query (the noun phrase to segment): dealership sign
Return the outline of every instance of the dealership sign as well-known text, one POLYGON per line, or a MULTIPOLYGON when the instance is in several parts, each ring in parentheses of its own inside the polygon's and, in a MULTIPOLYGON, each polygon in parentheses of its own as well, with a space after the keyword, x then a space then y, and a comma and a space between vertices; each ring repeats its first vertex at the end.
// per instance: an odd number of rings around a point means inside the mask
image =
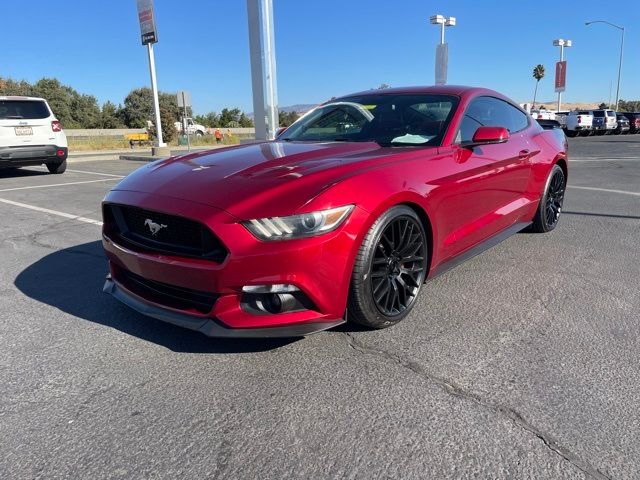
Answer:
POLYGON ((137 0, 137 5, 141 34, 142 45, 156 43, 157 41, 157 32, 156 28, 153 4, 153 0, 137 0))
POLYGON ((435 80, 435 85, 443 85, 447 83, 448 57, 448 44, 444 43, 436 45, 436 57, 435 80))
POLYGON ((564 92, 566 84, 566 71, 567 61, 560 61, 556 63, 555 80, 555 92, 564 92))

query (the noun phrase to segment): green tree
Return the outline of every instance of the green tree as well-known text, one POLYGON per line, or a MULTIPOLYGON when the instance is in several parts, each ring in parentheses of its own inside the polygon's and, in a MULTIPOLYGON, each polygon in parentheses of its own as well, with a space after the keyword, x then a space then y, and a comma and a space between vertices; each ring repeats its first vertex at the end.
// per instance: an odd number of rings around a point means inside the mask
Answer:
MULTIPOLYGON (((175 137, 177 133, 174 123, 175 121, 174 112, 161 106, 160 109, 160 116, 162 125, 162 129, 163 141, 167 143, 172 141, 175 137)), ((156 130, 156 126, 154 125, 148 130, 152 138, 157 138, 156 130)))
MULTIPOLYGON (((153 98, 151 89, 147 87, 143 87, 131 91, 124 100, 123 117, 126 125, 130 128, 141 128, 145 127, 147 121, 153 121, 154 117, 153 104, 153 98)), ((160 111, 165 110, 167 115, 170 115, 173 123, 181 118, 181 110, 178 106, 175 94, 159 92, 159 101, 160 111)))
POLYGON ((598 109, 606 109, 610 108, 608 104, 603 102, 599 104, 598 109))
POLYGON ((535 108, 535 106, 539 81, 544 77, 545 73, 545 67, 541 64, 539 64, 534 67, 532 76, 533 76, 536 81, 533 101, 532 106, 532 108, 535 108))
POLYGON ((27 82, 23 80, 17 81, 11 79, 7 79, 0 77, 0 95, 7 96, 15 95, 20 96, 33 96, 33 89, 32 85, 27 82))
POLYGON ((299 118, 299 114, 296 112, 286 112, 280 111, 279 114, 279 126, 282 127, 287 127, 289 126, 293 123, 299 118))
POLYGON ((231 127, 230 123, 234 122, 234 124, 239 124, 239 119, 242 112, 239 108, 223 108, 220 114, 219 119, 219 127, 231 127))
POLYGON ((123 128, 124 126, 121 113, 121 108, 109 101, 108 101, 103 104, 102 109, 100 115, 100 128, 108 129, 123 128))
POLYGON ((376 88, 380 90, 390 88, 390 85, 386 83, 382 83, 376 88))
POLYGON ((85 126, 82 122, 77 120, 78 116, 74 116, 72 112, 72 102, 75 97, 80 95, 77 92, 69 87, 63 86, 57 79, 49 78, 42 78, 33 85, 32 92, 33 96, 41 97, 46 99, 55 115, 62 124, 64 128, 82 128, 85 126))
POLYGON ((218 115, 214 112, 210 112, 204 115, 196 115, 194 118, 195 123, 200 124, 208 128, 219 127, 219 119, 218 115))
POLYGON ((247 115, 243 112, 239 115, 238 122, 240 126, 240 127, 247 128, 254 127, 254 123, 252 119, 247 115))
POLYGON ((71 117, 73 120, 74 124, 79 126, 81 128, 101 128, 101 111, 94 96, 81 94, 74 91, 70 94, 71 117))
POLYGON ((618 110, 624 112, 640 112, 640 100, 632 101, 619 100, 618 105, 618 110))

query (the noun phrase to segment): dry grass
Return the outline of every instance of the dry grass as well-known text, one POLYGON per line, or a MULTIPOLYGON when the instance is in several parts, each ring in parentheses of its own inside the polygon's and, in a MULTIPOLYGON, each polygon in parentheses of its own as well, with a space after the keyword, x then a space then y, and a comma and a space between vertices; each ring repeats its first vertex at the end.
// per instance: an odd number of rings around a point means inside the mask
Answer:
POLYGON ((75 151, 110 150, 130 148, 129 141, 123 137, 115 136, 100 136, 98 137, 67 137, 69 151, 75 151))
MULTIPOLYGON (((129 141, 126 138, 117 136, 98 136, 94 137, 67 137, 70 152, 87 151, 107 150, 130 149, 129 141)), ((212 135, 206 135, 201 137, 191 136, 191 146, 203 146, 216 145, 215 137, 212 135)), ((228 145, 234 145, 239 143, 239 138, 236 136, 230 136, 225 135, 221 144, 228 145)), ((169 145, 174 146, 178 146, 178 139, 174 139, 169 145)), ((149 148, 151 143, 141 145, 145 148, 149 148)), ((138 148, 138 144, 136 141, 135 148, 138 148)))

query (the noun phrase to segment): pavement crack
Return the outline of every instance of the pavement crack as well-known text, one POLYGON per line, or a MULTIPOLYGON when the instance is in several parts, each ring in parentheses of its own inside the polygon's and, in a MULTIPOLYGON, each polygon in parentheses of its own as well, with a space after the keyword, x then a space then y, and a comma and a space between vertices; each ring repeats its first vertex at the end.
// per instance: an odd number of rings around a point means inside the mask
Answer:
POLYGON ((508 420, 516 426, 538 438, 551 451, 581 471, 589 477, 601 480, 612 480, 609 476, 603 473, 590 463, 560 444, 552 435, 539 429, 526 420, 519 412, 512 408, 486 400, 477 394, 468 391, 451 381, 433 374, 418 363, 391 352, 366 345, 348 332, 343 332, 346 336, 349 347, 361 354, 377 356, 395 363, 426 379, 435 384, 452 396, 472 402, 485 409, 500 415, 508 420))

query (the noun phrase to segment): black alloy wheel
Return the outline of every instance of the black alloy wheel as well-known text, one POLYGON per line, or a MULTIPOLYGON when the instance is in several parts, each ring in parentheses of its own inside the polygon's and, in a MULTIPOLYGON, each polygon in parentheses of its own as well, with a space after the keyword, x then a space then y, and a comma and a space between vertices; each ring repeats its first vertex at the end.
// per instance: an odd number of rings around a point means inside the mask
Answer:
POLYGON ((564 171, 557 163, 551 170, 533 222, 528 231, 539 233, 545 233, 555 229, 559 221, 564 199, 566 187, 566 179, 564 171))
POLYGON ((390 208, 376 221, 367 234, 359 251, 353 271, 348 306, 348 319, 365 326, 375 328, 384 328, 399 322, 411 311, 426 277, 428 254, 428 241, 422 221, 412 209, 403 205, 390 208))
POLYGON ((385 227, 376 246, 373 258, 369 277, 374 298, 377 307, 383 315, 391 317, 402 313, 412 304, 424 279, 424 263, 426 255, 426 242, 415 219, 407 216, 401 216, 396 218, 385 227))
POLYGON ((545 219, 548 230, 552 230, 557 225, 562 208, 564 198, 565 188, 564 174, 562 169, 554 169, 550 180, 546 198, 546 203, 545 207, 546 211, 545 219))

